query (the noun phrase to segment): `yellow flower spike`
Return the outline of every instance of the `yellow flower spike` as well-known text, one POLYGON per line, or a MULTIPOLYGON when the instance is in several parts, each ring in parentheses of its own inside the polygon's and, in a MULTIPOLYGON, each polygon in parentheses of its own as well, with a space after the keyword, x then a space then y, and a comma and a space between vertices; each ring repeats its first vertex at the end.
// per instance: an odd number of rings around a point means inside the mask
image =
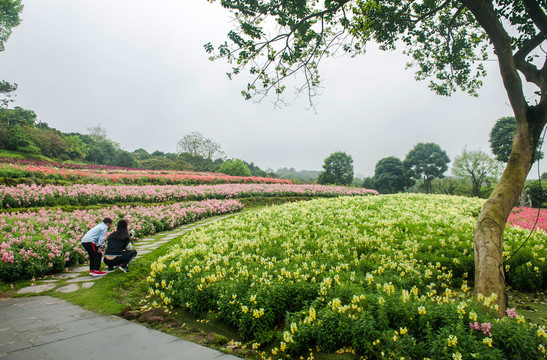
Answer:
POLYGON ((454 335, 450 335, 448 339, 447 338, 447 343, 448 347, 451 347, 456 346, 457 342, 457 336, 454 335))
POLYGON ((477 321, 478 317, 476 312, 472 311, 469 313, 469 317, 470 321, 475 322, 477 321))
POLYGON ((483 343, 489 346, 490 347, 492 347, 492 339, 488 337, 483 339, 483 343))
POLYGON ((378 303, 381 305, 385 304, 385 300, 381 295, 378 299, 378 303))

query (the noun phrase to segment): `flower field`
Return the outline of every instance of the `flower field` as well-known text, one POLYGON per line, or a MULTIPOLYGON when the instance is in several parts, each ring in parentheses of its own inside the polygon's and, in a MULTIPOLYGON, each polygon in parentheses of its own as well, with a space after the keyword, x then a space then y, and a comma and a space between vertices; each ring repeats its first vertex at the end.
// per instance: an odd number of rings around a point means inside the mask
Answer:
MULTIPOLYGON (((197 315, 210 311, 237 330, 244 339, 255 342, 255 348, 268 343, 268 351, 263 358, 282 358, 318 351, 331 352, 338 351, 355 353, 369 359, 539 359, 545 357, 546 333, 544 328, 529 324, 511 308, 509 316, 497 321, 494 316, 495 300, 483 296, 477 304, 469 293, 473 278, 473 230, 483 201, 472 198, 418 195, 390 195, 323 199, 283 205, 241 215, 187 234, 168 253, 153 263, 149 279, 152 306, 182 307, 197 315)), ((544 289, 547 270, 545 259, 546 234, 539 230, 527 243, 526 250, 506 266, 509 281, 525 290, 544 289)), ((529 231, 508 226, 504 238, 504 256, 508 257, 528 235, 529 231)))
POLYGON ((532 229, 537 220, 536 228, 542 229, 542 230, 547 232, 547 210, 524 207, 518 207, 513 210, 508 219, 507 223, 512 226, 516 226, 527 229, 532 229), (539 218, 537 217, 539 212, 539 218))
POLYGON ((135 233, 136 238, 177 227, 210 216, 241 211, 244 205, 235 200, 205 200, 200 202, 188 202, 144 207, 118 206, 96 210, 79 210, 72 212, 64 212, 60 210, 41 210, 37 212, 0 213, 0 280, 6 282, 37 277, 62 271, 66 267, 84 262, 87 255, 79 241, 85 232, 108 216, 115 220, 124 217, 130 220, 132 229, 135 233))
POLYGON ((190 172, 186 171, 163 171, 97 167, 58 167, 53 163, 30 164, 20 163, 0 163, 0 177, 11 178, 31 178, 39 180, 58 181, 68 181, 74 183, 100 183, 123 184, 184 184, 189 185, 239 183, 291 184, 290 180, 272 178, 232 176, 219 173, 190 172))
POLYGON ((105 203, 116 204, 134 202, 141 202, 154 203, 158 202, 213 199, 236 198, 255 196, 283 196, 334 197, 339 196, 377 194, 375 190, 337 186, 276 184, 234 184, 189 186, 177 185, 150 185, 138 186, 120 185, 116 186, 91 184, 87 185, 59 186, 55 185, 38 186, 34 185, 19 185, 14 187, 0 186, 0 208, 13 208, 64 205, 85 205, 105 203))

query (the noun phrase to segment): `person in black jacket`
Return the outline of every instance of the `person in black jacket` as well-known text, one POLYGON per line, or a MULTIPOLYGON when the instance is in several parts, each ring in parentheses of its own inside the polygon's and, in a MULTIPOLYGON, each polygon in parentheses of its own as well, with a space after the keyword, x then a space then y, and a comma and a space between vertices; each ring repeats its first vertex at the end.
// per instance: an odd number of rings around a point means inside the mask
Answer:
POLYGON ((137 254, 137 251, 131 249, 131 235, 128 230, 128 222, 124 219, 120 219, 117 225, 117 229, 108 236, 107 242, 107 246, 104 259, 105 264, 108 266, 108 271, 113 271, 116 266, 122 271, 126 273, 128 272, 128 266, 137 254))

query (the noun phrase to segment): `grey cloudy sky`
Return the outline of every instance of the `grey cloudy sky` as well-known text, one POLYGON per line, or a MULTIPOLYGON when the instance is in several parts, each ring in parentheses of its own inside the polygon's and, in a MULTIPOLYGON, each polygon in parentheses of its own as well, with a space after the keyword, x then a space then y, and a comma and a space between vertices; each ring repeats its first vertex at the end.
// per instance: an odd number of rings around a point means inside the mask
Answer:
POLYGON ((222 61, 210 62, 202 46, 210 40, 214 44, 224 41, 227 31, 231 29, 230 14, 217 3, 196 0, 23 0, 22 24, 15 29, 0 57, 0 79, 19 84, 15 105, 35 110, 39 119, 62 131, 87 133, 87 128, 100 124, 107 129, 109 137, 131 152, 139 147, 151 151, 176 152, 176 142, 191 131, 197 131, 219 143, 227 156, 253 162, 262 168, 293 167, 297 169, 320 170, 325 158, 332 152, 345 151, 353 157, 355 173, 372 177, 376 161, 387 156, 396 156, 402 159, 417 142, 434 142, 440 145, 452 159, 464 149, 489 151, 488 138, 490 130, 498 117, 512 116, 495 61, 486 63, 489 75, 477 99, 461 93, 449 98, 435 95, 427 87, 427 82, 415 82, 413 70, 405 70, 406 57, 399 52, 381 52, 370 46, 365 55, 353 59, 342 57, 328 59, 321 65, 324 92, 317 100, 316 112, 309 110, 305 99, 286 98, 291 105, 275 110, 272 97, 258 103, 243 100, 240 92, 249 80, 245 73, 231 81, 224 75, 231 67, 222 61))

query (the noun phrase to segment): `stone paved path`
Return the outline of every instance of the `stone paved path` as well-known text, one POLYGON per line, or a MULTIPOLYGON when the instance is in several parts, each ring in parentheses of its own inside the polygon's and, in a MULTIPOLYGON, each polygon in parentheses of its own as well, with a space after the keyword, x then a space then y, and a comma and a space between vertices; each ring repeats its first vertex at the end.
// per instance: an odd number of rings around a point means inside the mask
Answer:
POLYGON ((157 359, 168 360, 182 359, 187 360, 238 360, 239 358, 154 330, 115 316, 102 316, 86 310, 60 299, 48 296, 0 299, 0 360, 86 360, 109 359, 153 360, 157 359))
MULTIPOLYGON (((40 280, 28 287, 22 288, 18 290, 17 294, 39 294, 54 289, 55 292, 67 293, 92 287, 95 281, 99 280, 103 277, 95 277, 89 276, 89 265, 70 268, 66 272, 54 275, 51 279, 44 280, 40 280)), ((137 259, 141 256, 149 253, 160 246, 170 241, 187 232, 195 229, 238 214, 234 213, 210 218, 197 222, 185 225, 174 230, 155 234, 149 237, 141 239, 137 242, 133 244, 138 253, 137 259)), ((101 270, 105 270, 105 266, 103 262, 101 270)))
MULTIPOLYGON (((115 316, 102 316, 86 310, 60 299, 48 296, 28 297, 0 299, 0 360, 21 360, 31 359, 50 360, 94 360, 103 358, 142 360, 158 359, 213 360, 237 360, 237 357, 154 330, 115 316)), ((36 285, 19 289, 18 294, 37 294, 54 289, 54 292, 71 292, 91 287, 103 277, 89 277, 89 266, 79 266, 54 276, 50 279, 37 281, 36 285)), ((235 215, 238 213, 210 218, 140 240, 134 246, 138 253, 138 257, 148 253, 186 232, 235 215)))

